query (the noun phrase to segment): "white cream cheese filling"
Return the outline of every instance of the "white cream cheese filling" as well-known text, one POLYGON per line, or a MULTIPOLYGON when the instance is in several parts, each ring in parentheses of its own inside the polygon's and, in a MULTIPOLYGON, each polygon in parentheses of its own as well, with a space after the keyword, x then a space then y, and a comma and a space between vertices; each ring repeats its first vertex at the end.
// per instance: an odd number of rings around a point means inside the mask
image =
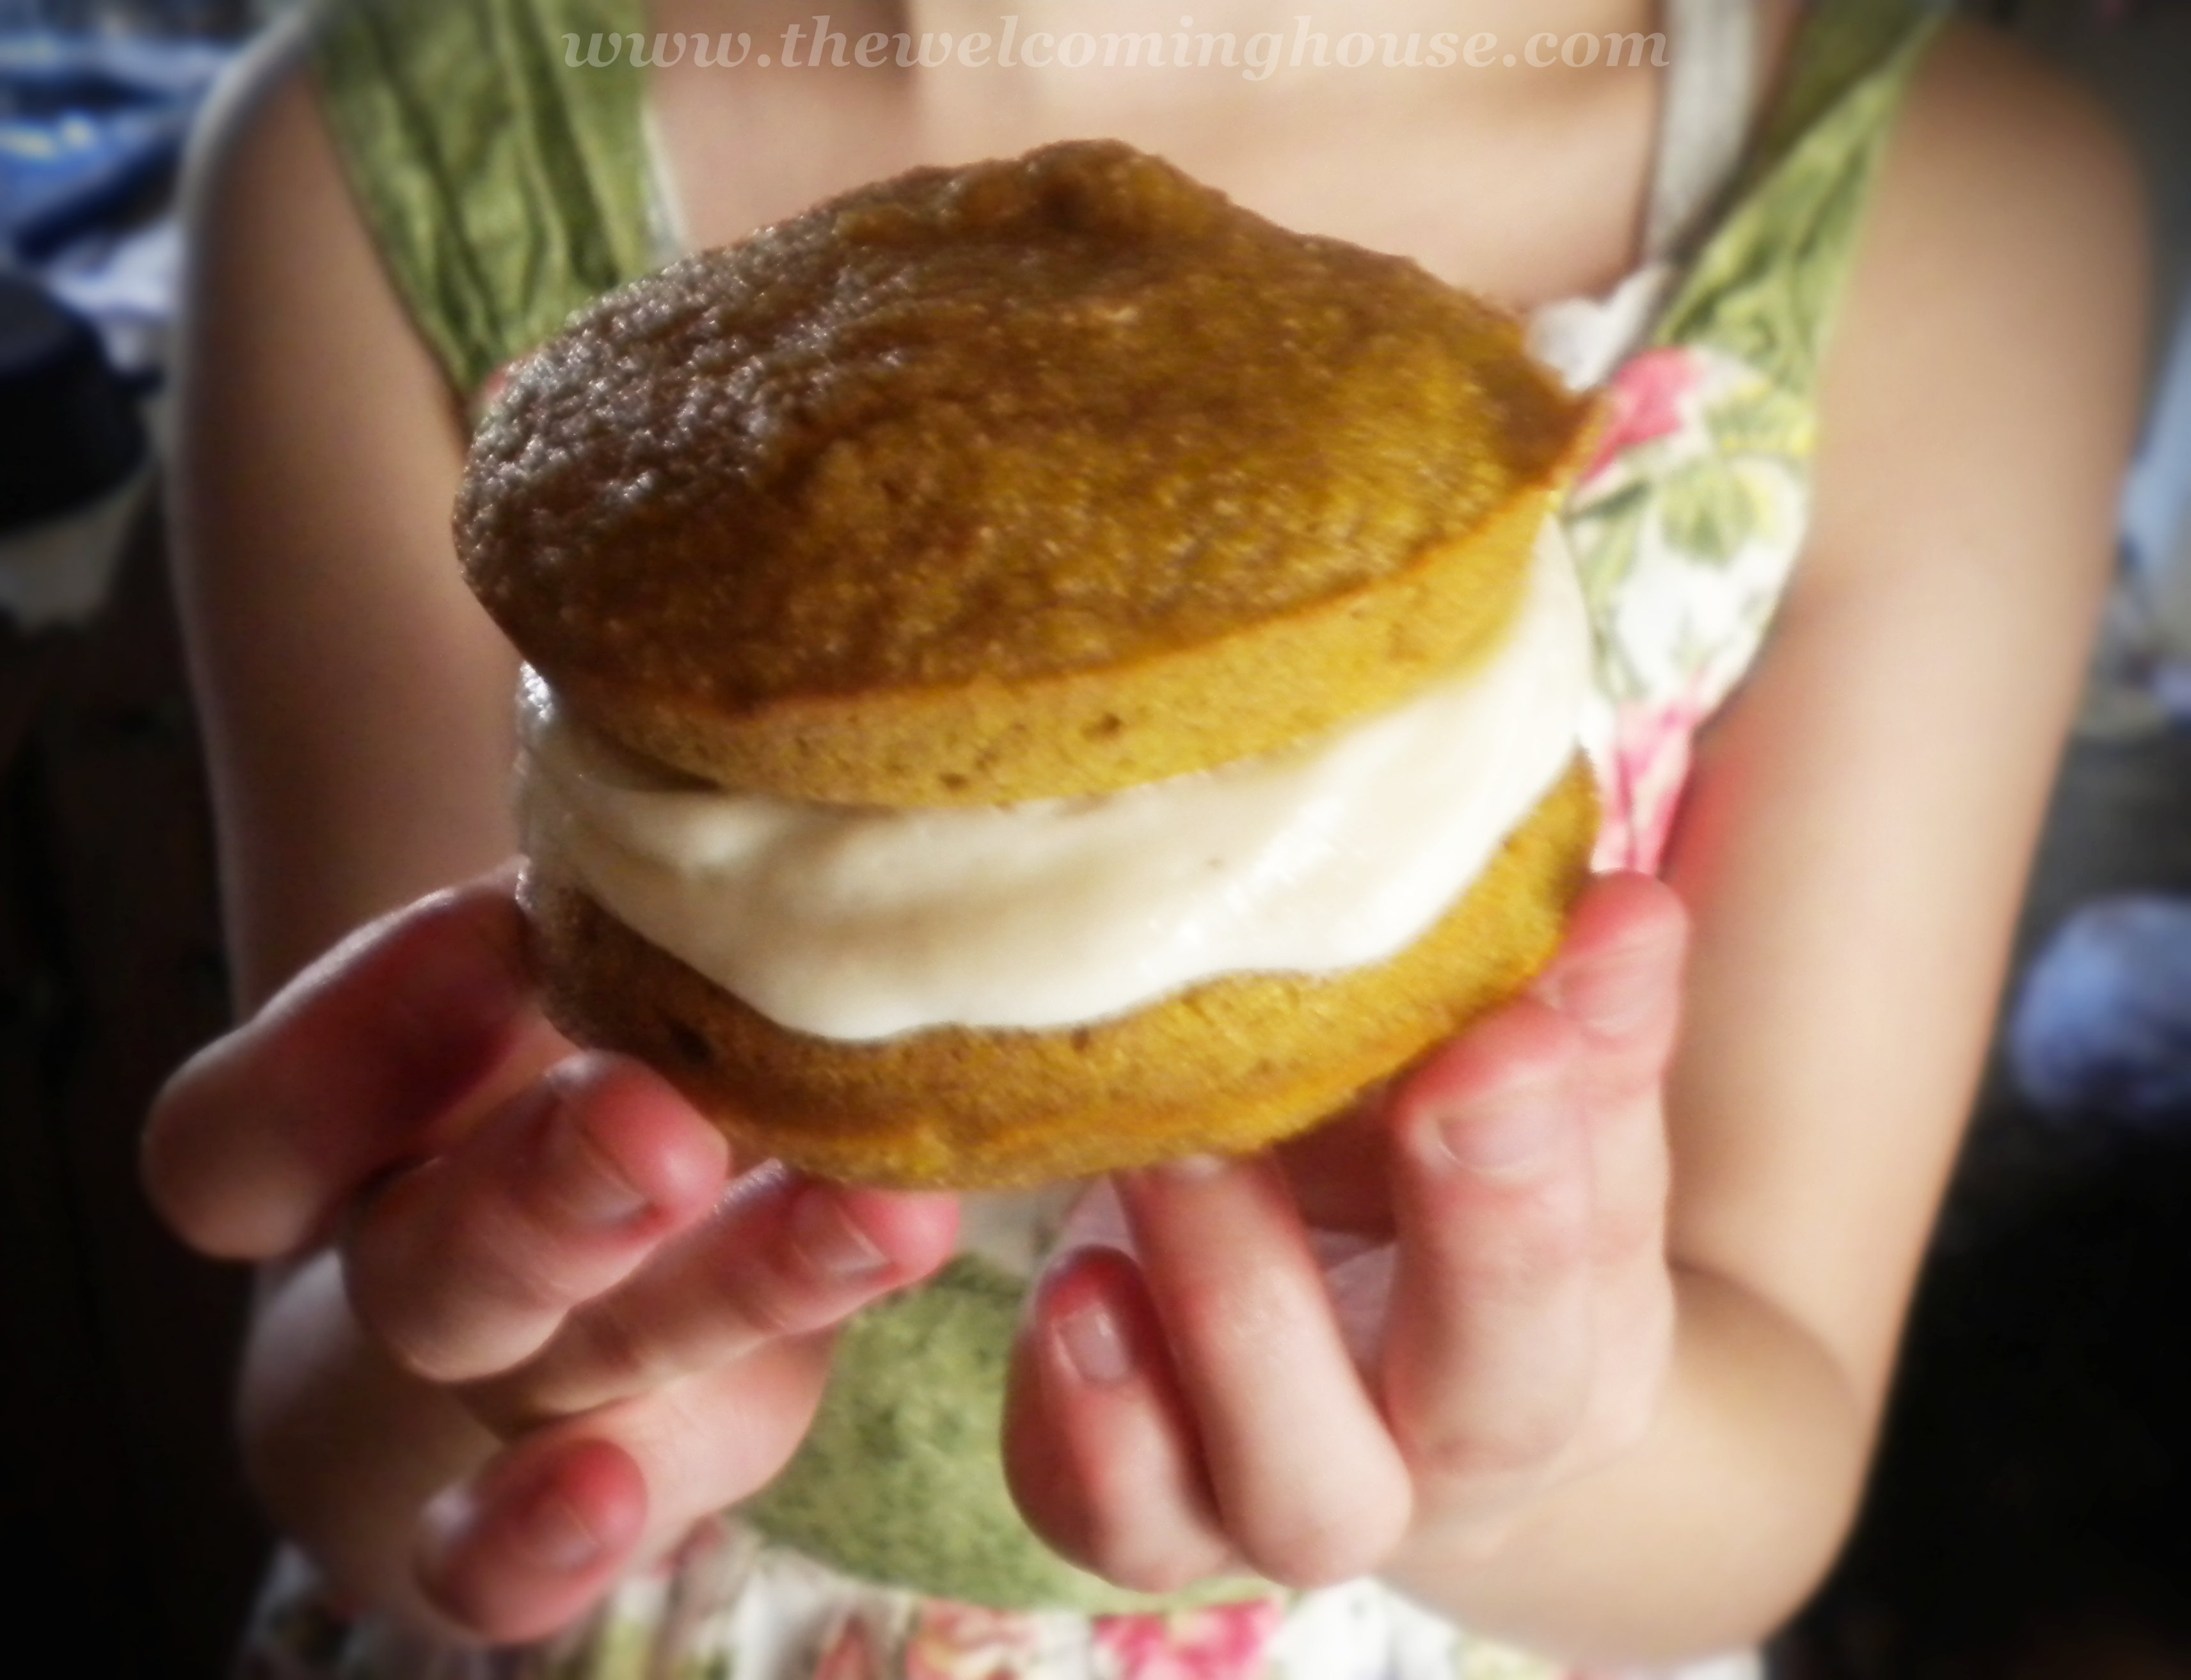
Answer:
POLYGON ((1438 921, 1554 784, 1573 756, 1589 677, 1589 628, 1579 587, 1557 521, 1547 520, 1515 625, 1489 660, 1394 708, 1308 743, 1211 770, 1103 796, 984 808, 906 809, 820 804, 678 783, 578 723, 530 670, 521 685, 520 811, 525 849, 542 868, 574 882, 627 927, 783 1026, 840 1041, 873 1041, 940 1025, 1054 1030, 1123 1014, 1222 974, 1260 971, 1332 972, 1391 958, 1438 921))

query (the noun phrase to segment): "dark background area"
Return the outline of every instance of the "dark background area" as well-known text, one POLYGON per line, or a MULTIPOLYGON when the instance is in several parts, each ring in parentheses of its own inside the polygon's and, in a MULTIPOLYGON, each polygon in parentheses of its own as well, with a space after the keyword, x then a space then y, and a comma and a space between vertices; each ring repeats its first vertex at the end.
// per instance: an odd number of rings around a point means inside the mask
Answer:
MULTIPOLYGON (((1919 1287, 1881 1450, 1857 1534, 1829 1583, 1783 1647, 1785 1680, 2127 1680, 2191 1676, 2191 1120, 2142 1129, 2064 1125, 2022 1099, 1996 1055, 1977 1106, 1944 1216, 1919 1287)), ((2159 889, 2191 893, 2191 737, 2171 731, 2073 743, 2062 771, 2017 943, 2019 969, 2076 906, 2100 893, 2159 889)))
MULTIPOLYGON (((203 1680, 219 1673, 263 1563, 266 1540, 235 1463, 227 1412, 247 1280, 190 1257, 158 1229, 137 1194, 133 1159, 143 1111, 165 1072, 224 1024, 225 1007, 202 771, 166 587, 156 508, 146 504, 106 608, 86 627, 25 635, 0 618, 0 1529, 11 1563, 0 1575, 0 1674, 64 1671, 27 1655, 43 1626, 75 1654, 65 1671, 203 1680)), ((1833 1578, 1775 1653, 1786 1680, 2130 1680, 2191 1674, 2191 1127, 2066 1127, 2029 1110, 1998 1064, 1990 1070, 1917 1303, 1881 1457, 1858 1531, 1833 1578)), ((2024 960, 2079 903, 2104 891, 2191 888, 2191 735, 2164 724, 2081 737, 2066 761, 2017 945, 2024 960)), ((2191 4, 2006 0, 1980 7, 2091 77, 2126 116, 2153 167, 2168 298, 2182 295, 2191 246, 2191 4)), ((253 9, 236 0, 0 3, 0 34, 35 23, 239 30, 253 9)))
POLYGON ((145 509, 107 609, 89 629, 25 637, 0 620, 0 1511, 10 1559, 0 1579, 0 1628, 51 1628, 78 1659, 65 1670, 19 1666, 30 1649, 13 1630, 0 1643, 0 1673, 68 1672, 189 1680, 220 1673, 264 1557, 265 1536, 235 1464, 229 1416, 230 1375, 244 1317, 246 1277, 191 1257, 157 1226, 136 1189, 136 1132, 159 1081, 227 1019, 202 775, 166 590, 156 508, 145 509))

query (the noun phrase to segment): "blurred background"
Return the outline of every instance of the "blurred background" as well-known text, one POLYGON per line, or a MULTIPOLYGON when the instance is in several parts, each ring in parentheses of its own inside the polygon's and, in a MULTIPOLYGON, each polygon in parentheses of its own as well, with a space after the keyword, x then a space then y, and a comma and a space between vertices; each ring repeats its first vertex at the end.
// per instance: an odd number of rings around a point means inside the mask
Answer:
MULTIPOLYGON (((0 0, 0 1530, 10 1541, 0 1599, 0 1670, 29 1675, 39 1625, 95 1629, 83 1662, 101 1674, 193 1680, 221 1673, 268 1543, 236 1467, 226 1413, 247 1280, 187 1256, 156 1229, 134 1187, 135 1132, 164 1073, 225 1023, 225 1003, 202 773, 166 590, 157 510, 164 383, 177 270, 175 170, 189 128, 214 81, 277 0, 0 0)), ((2127 1680, 2191 1674, 2191 0, 1969 0, 2097 88, 2136 137, 2153 187, 2164 299, 2144 446, 2125 493, 2119 582, 2017 939, 2017 972, 1953 1195, 1922 1283, 1885 1446, 1854 1544, 1774 1655, 1781 1680, 2127 1680)))

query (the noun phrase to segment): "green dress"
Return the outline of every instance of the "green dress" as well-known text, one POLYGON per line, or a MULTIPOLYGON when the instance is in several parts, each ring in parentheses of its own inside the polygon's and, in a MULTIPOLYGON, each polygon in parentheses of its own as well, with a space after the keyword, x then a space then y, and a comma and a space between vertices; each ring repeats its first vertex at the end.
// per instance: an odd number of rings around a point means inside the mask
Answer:
MULTIPOLYGON (((589 1620, 549 1644, 498 1653, 437 1651, 328 1605, 301 1558, 285 1554, 263 1603, 245 1662, 265 1676, 731 1677, 775 1680, 1561 1680, 1568 1670, 1457 1628, 1372 1579, 1299 1593, 1238 1580, 1163 1602, 1122 1592, 1057 1559, 1021 1523, 1006 1491, 997 1447, 1006 1354, 1029 1275, 1057 1245, 1103 1234, 1104 1192, 1064 1185, 1044 1193, 970 1199, 962 1251, 931 1283, 866 1311, 840 1340, 829 1390, 801 1452, 756 1499, 701 1526, 669 1564, 625 1583, 589 1620)), ((1596 686, 1584 729, 1606 799, 1601 866, 1655 869, 1677 809, 1693 732, 1738 686, 1761 648, 1807 529, 1818 373, 1878 161, 1904 86, 1933 32, 1931 14, 1892 0, 1821 0, 1761 125, 1750 122, 1749 0, 1667 0, 1670 52, 1644 265, 1608 297, 1553 304, 1533 320, 1533 347, 1574 383, 1606 391, 1610 423, 1561 516, 1584 580, 1596 637, 1596 686)), ((646 36, 635 0, 390 0, 331 12, 318 39, 319 88, 350 181, 396 288, 466 404, 581 304, 675 254, 674 218, 649 150, 646 68, 677 52, 740 53, 737 39, 646 36)), ((1332 1286, 1374 1320, 1390 1254, 1373 1249, 1335 1269, 1332 1286)), ((1679 1670, 1680 1680, 1745 1680, 1759 1671, 1752 1655, 1679 1670)))

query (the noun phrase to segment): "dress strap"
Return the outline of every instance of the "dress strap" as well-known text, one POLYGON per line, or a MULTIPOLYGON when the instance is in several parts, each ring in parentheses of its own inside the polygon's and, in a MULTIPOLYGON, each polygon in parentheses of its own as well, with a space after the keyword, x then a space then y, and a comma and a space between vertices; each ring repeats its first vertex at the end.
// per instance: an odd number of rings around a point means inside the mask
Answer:
POLYGON ((1756 104, 1758 33, 1756 0, 1665 0, 1665 18, 1670 44, 1659 118, 1656 156, 1645 224, 1643 257, 1649 263, 1682 254, 1739 172, 1756 104))
POLYGON ((1706 344, 1737 357, 1807 402, 1811 397, 1850 267, 1872 184, 1905 88, 1942 20, 1938 10, 1917 0, 1817 0, 1799 35, 1761 139, 1734 184, 1728 209, 1696 252, 1653 336, 1659 344, 1706 344))
POLYGON ((640 116, 643 73, 624 46, 639 42, 639 0, 356 0, 323 8, 314 34, 313 64, 323 111, 358 203, 396 288, 458 394, 468 400, 498 367, 555 332, 575 308, 662 261, 665 241, 652 189, 640 116))
POLYGON ((1584 736, 1601 777, 1606 816, 1598 866, 1656 870, 1670 838, 1688 774, 1692 739, 1751 669, 1799 562, 1809 525, 1818 427, 1817 377, 1862 229, 1864 213, 1902 96, 1937 26, 1932 12, 1897 0, 1817 0, 1796 40, 1755 153, 1745 161, 1716 222, 1689 255, 1645 352, 1628 358, 1608 383, 1606 427, 1562 515, 1594 618, 1596 683, 1585 713, 1584 736))

